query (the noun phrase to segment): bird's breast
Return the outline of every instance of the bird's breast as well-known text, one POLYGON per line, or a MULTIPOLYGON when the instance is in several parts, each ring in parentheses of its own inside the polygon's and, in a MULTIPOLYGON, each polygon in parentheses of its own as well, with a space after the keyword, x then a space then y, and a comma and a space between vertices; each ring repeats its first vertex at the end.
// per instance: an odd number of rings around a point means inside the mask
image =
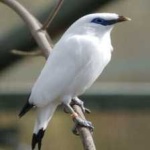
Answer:
POLYGON ((91 43, 91 45, 88 45, 81 49, 80 52, 77 63, 80 64, 81 68, 80 69, 74 78, 72 82, 68 88, 69 89, 69 93, 73 92, 74 96, 76 96, 82 94, 86 89, 90 87, 93 83, 99 76, 110 60, 111 58, 111 53, 110 49, 106 49, 105 46, 97 46, 100 44, 96 43, 91 43))

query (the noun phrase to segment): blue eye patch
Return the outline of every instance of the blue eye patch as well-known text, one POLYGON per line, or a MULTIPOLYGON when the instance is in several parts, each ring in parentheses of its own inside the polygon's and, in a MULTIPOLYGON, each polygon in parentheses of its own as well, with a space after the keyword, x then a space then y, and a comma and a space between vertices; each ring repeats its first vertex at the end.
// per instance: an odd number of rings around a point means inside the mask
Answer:
POLYGON ((105 26, 106 26, 114 24, 118 21, 116 20, 107 20, 100 18, 95 18, 90 22, 93 23, 99 24, 105 26))

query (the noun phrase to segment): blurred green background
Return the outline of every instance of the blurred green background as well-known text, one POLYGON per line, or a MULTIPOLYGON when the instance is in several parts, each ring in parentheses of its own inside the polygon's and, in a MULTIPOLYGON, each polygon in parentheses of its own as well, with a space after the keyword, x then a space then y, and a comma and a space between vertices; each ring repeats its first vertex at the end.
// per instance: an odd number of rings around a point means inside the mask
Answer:
MULTIPOLYGON (((149 142, 150 136, 150 61, 149 39, 150 31, 150 1, 148 0, 90 0, 65 0, 63 7, 51 26, 48 30, 54 42, 58 40, 61 35, 70 24, 78 18, 86 14, 94 12, 114 12, 132 18, 132 22, 127 22, 122 24, 118 24, 114 29, 112 33, 112 42, 114 49, 111 62, 106 68, 98 80, 81 98, 85 101, 85 105, 93 111, 87 118, 94 123, 95 128, 93 136, 96 144, 97 150, 149 150, 150 146, 149 142)), ((45 62, 44 58, 40 57, 23 57, 15 56, 10 53, 10 49, 18 49, 28 51, 38 49, 29 31, 22 20, 18 16, 18 15, 5 5, 0 3, 0 150, 29 150, 36 113, 32 111, 20 120, 17 117, 18 112, 26 100, 34 83, 40 72, 45 62)), ((43 141, 43 149, 60 150, 70 149, 68 150, 82 149, 80 138, 73 135, 71 131, 73 124, 69 115, 64 114, 61 107, 55 114, 48 128, 43 141)), ((38 0, 34 1, 24 0, 17 0, 21 3, 43 23, 49 13, 56 3, 56 0, 38 0)))

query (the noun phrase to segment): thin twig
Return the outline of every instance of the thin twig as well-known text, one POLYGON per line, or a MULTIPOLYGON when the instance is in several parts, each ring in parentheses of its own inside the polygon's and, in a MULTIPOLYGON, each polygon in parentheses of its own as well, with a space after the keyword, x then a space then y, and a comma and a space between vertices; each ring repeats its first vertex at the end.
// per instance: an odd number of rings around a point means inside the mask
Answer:
POLYGON ((52 14, 49 15, 46 21, 43 25, 41 29, 42 30, 46 30, 50 25, 56 16, 62 5, 64 0, 59 0, 55 8, 54 7, 54 12, 53 10, 52 14))
POLYGON ((16 55, 25 56, 38 56, 42 55, 42 52, 39 50, 34 51, 30 52, 20 51, 22 50, 17 50, 13 49, 12 51, 11 49, 11 53, 16 55))
MULTIPOLYGON (((40 31, 40 30, 42 26, 37 19, 26 10, 20 3, 15 0, 0 0, 2 2, 7 5, 11 8, 24 20, 26 24, 29 28, 34 38, 41 49, 42 53, 43 53, 45 58, 47 59, 50 54, 52 47, 50 42, 50 38, 45 30, 40 31)), ((84 150, 96 150, 92 136, 90 132, 87 128, 83 127, 78 127, 79 134, 82 140, 82 145, 83 143, 84 150)), ((84 119, 85 119, 85 117, 81 109, 78 105, 74 105, 73 107, 76 112, 84 119)), ((52 20, 53 17, 48 20, 52 20)))
POLYGON ((42 26, 40 22, 28 11, 17 1, 15 0, 0 0, 0 2, 2 2, 7 5, 11 8, 23 19, 25 23, 28 27, 30 30, 32 35, 36 41, 42 51, 42 52, 46 58, 48 57, 50 52, 52 49, 50 41, 51 41, 49 36, 47 32, 45 31, 38 31, 40 30, 42 26))

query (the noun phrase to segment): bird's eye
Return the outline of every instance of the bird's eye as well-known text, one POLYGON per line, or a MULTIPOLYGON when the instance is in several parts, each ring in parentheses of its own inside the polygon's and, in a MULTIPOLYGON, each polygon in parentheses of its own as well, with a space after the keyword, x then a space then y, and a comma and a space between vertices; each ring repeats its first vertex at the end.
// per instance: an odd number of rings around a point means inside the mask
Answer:
POLYGON ((94 20, 96 21, 94 22, 98 23, 102 23, 102 20, 98 18, 94 20))
POLYGON ((95 18, 90 22, 98 24, 102 24, 103 23, 103 19, 97 18, 95 18))

